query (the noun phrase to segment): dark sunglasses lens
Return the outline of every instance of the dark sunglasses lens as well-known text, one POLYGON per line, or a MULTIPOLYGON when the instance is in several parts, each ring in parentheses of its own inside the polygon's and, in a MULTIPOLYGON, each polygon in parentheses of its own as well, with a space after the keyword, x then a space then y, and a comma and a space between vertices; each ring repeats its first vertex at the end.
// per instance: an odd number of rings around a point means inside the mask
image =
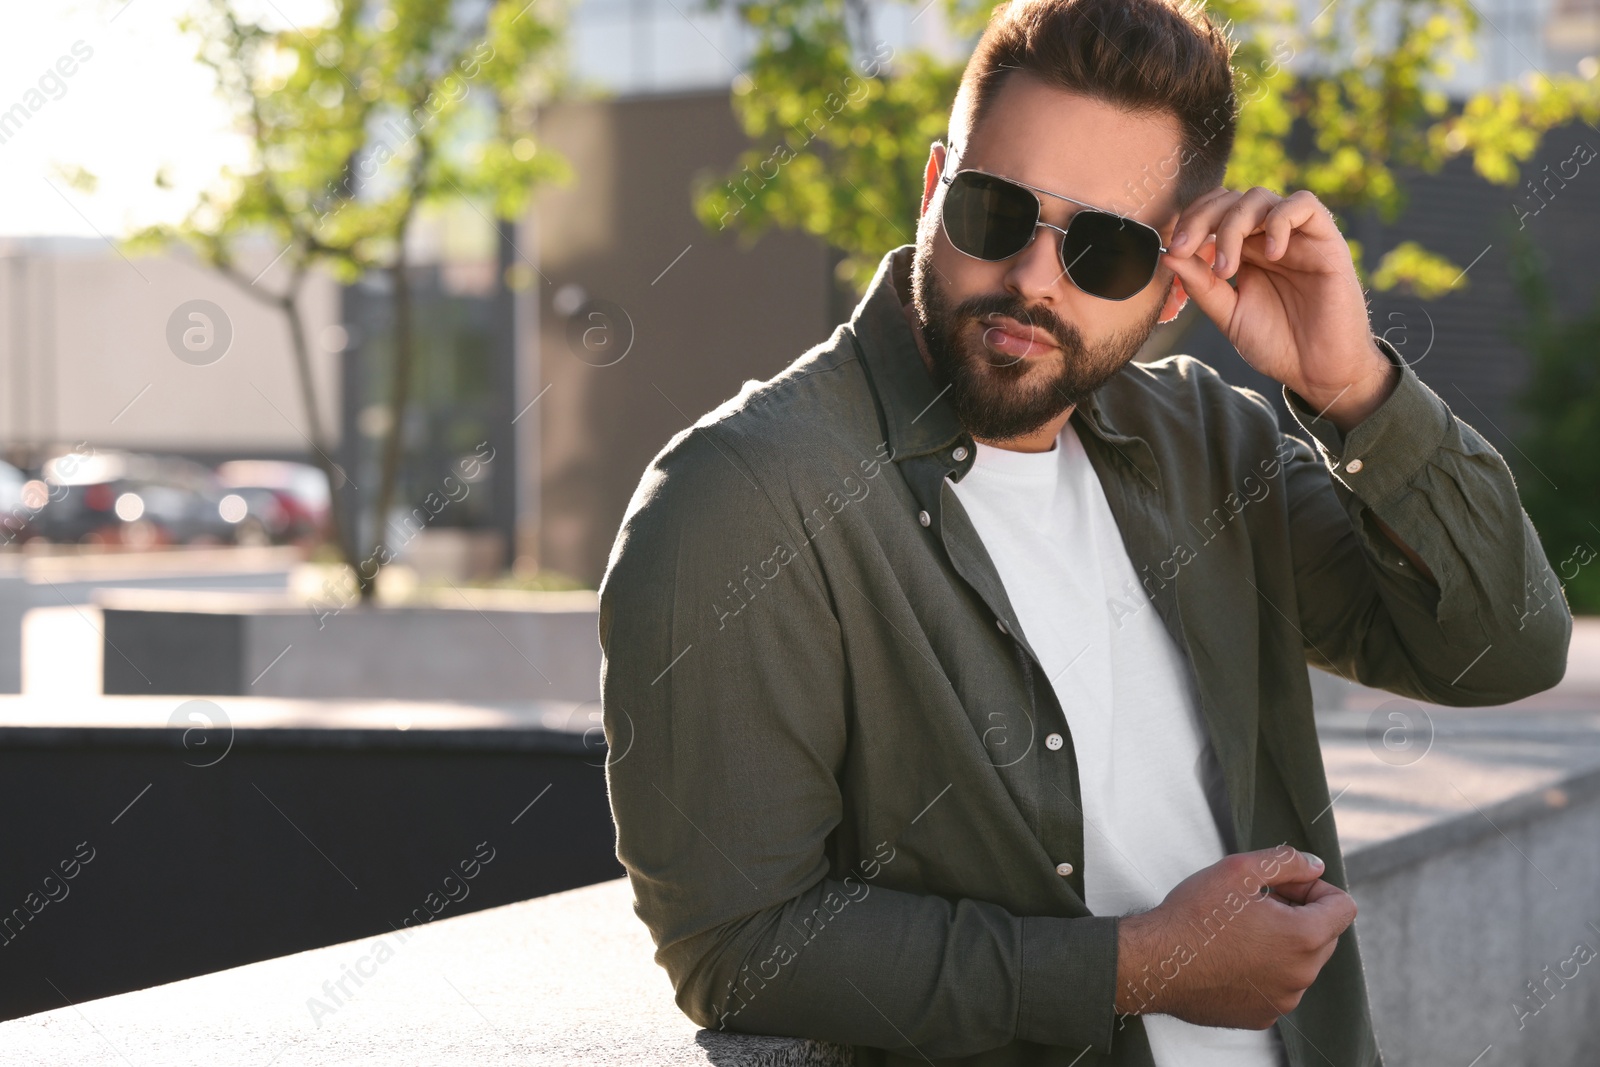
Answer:
POLYGON ((1150 281, 1160 256, 1160 237, 1154 230, 1108 213, 1085 209, 1072 216, 1063 243, 1063 262, 1072 281, 1085 292, 1107 299, 1125 299, 1141 291, 1150 281))
POLYGON ((948 238, 957 250, 983 260, 1001 260, 1017 254, 1027 245, 1034 231, 1039 209, 1037 198, 1027 190, 1004 180, 970 172, 956 175, 947 191, 942 212, 942 219, 948 238))

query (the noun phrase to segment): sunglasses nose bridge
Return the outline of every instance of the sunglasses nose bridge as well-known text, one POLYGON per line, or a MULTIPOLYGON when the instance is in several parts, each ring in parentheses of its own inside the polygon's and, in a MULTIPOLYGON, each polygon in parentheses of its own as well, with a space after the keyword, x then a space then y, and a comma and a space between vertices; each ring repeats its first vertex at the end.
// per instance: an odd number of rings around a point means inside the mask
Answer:
POLYGON ((1045 221, 1041 216, 1036 218, 1027 242, 1012 258, 1022 257, 1039 239, 1041 229, 1047 231, 1046 238, 1050 244, 1052 257, 1057 271, 1056 280, 1059 281, 1064 276, 1076 287, 1078 283, 1070 277, 1070 265, 1066 260, 1067 227, 1071 225, 1071 219, 1067 219, 1067 226, 1061 226, 1045 221))

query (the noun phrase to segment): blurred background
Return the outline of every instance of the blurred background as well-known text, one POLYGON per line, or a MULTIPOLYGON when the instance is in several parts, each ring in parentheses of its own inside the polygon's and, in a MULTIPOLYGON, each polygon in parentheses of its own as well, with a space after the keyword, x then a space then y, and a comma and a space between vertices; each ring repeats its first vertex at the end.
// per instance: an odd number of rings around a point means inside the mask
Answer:
MULTIPOLYGON (((640 472, 668 438, 753 379, 770 377, 846 319, 884 252, 914 239, 924 164, 991 3, 956 0, 68 0, 7 10, 0 49, 0 694, 2 1019, 620 877, 604 791, 594 590, 640 472), (439 879, 486 841, 492 852, 468 904, 439 879), (42 882, 76 857, 72 904, 42 882)), ((1460 718, 1318 675, 1318 713, 1345 835, 1375 856, 1369 878, 1425 878, 1424 857, 1465 856, 1461 826, 1497 811, 1587 820, 1549 834, 1578 873, 1546 939, 1525 938, 1460 1018, 1515 1020, 1532 977, 1600 916, 1597 717, 1600 701, 1600 313, 1600 0, 1214 0, 1206 8, 1235 40, 1241 122, 1228 185, 1312 189, 1339 217, 1369 290, 1373 326, 1509 461, 1562 586, 1528 591, 1527 612, 1566 599, 1580 617, 1567 683, 1537 707, 1460 718)), ((1140 359, 1187 351, 1283 405, 1193 307, 1153 335, 1140 359)), ((1569 1031, 1599 1040, 1600 978, 1565 996, 1569 1031)), ((1399 947, 1383 982, 1419 997, 1399 947)))

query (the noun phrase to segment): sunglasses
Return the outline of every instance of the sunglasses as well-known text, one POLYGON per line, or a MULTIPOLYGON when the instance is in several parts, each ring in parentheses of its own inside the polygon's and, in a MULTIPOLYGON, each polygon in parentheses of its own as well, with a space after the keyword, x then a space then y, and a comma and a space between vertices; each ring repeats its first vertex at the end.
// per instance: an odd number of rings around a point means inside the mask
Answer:
POLYGON ((952 176, 941 176, 941 182, 948 186, 940 218, 948 239, 957 250, 973 258, 991 262, 1012 258, 1026 248, 1041 225, 1062 235, 1059 252, 1064 272, 1076 287, 1093 296, 1109 300, 1124 300, 1142 291, 1152 279, 1161 254, 1167 251, 1157 230, 1149 226, 1062 195, 974 169, 961 169, 952 176), (1040 192, 1081 206, 1064 228, 1042 221, 1040 192))

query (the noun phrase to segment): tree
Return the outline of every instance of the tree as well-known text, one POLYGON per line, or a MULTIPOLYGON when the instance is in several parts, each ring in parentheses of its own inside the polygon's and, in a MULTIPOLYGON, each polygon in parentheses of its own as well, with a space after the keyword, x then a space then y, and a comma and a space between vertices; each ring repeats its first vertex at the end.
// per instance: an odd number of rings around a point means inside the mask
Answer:
MULTIPOLYGON (((1513 184, 1545 132, 1575 120, 1600 121, 1600 88, 1593 78, 1536 76, 1453 103, 1437 86, 1458 58, 1468 58, 1483 20, 1470 0, 1338 0, 1301 29, 1286 0, 1211 0, 1206 9, 1236 43, 1237 139, 1225 184, 1234 187, 1308 188, 1339 216, 1371 210, 1390 222, 1405 208, 1404 170, 1435 171, 1451 158, 1470 157, 1478 174, 1499 184, 1513 184)), ((745 132, 762 146, 743 152, 733 173, 697 183, 694 208, 708 230, 734 228, 748 243, 770 226, 799 229, 822 238, 845 254, 840 274, 862 292, 884 251, 913 239, 929 142, 941 137, 966 58, 948 61, 919 51, 899 55, 874 37, 867 0, 706 0, 713 10, 730 4, 756 35, 754 58, 733 86, 733 106, 745 132)), ((1466 285, 1461 268, 1414 242, 1403 242, 1370 267, 1352 242, 1362 277, 1380 291, 1402 286, 1427 299, 1466 285)), ((928 0, 940 3, 954 34, 973 42, 995 5, 987 0, 928 0)))
MULTIPOLYGON (((1600 612, 1600 459, 1600 321, 1600 289, 1588 311, 1566 319, 1558 317, 1546 278, 1546 270, 1525 234, 1516 234, 1512 243, 1513 280, 1527 314, 1515 338, 1530 354, 1531 369, 1528 381, 1517 404, 1528 417, 1517 436, 1516 453, 1508 458, 1519 467, 1519 492, 1573 611, 1600 612)), ((1562 593, 1552 589, 1529 589, 1525 612, 1539 609, 1562 593)))
POLYGON ((319 25, 279 28, 242 16, 234 0, 206 0, 180 24, 202 41, 198 59, 214 72, 218 92, 232 108, 251 152, 247 167, 224 171, 179 224, 141 231, 132 242, 143 249, 182 243, 251 296, 281 311, 288 331, 315 461, 328 477, 333 504, 333 537, 365 600, 372 597, 378 570, 393 557, 383 538, 403 456, 402 426, 417 363, 406 238, 424 206, 448 200, 486 201, 500 221, 518 217, 537 185, 571 178, 566 162, 539 146, 533 135, 534 106, 559 83, 546 64, 558 42, 558 26, 525 0, 443 3, 438 0, 331 0, 328 17, 319 25), (394 342, 380 480, 372 497, 372 535, 363 538, 359 521, 340 507, 344 475, 330 456, 332 444, 321 422, 298 299, 312 270, 325 269, 347 283, 373 271, 385 271, 393 282, 394 342), (242 250, 265 237, 281 252, 278 261, 287 280, 270 290, 241 269, 242 250))

